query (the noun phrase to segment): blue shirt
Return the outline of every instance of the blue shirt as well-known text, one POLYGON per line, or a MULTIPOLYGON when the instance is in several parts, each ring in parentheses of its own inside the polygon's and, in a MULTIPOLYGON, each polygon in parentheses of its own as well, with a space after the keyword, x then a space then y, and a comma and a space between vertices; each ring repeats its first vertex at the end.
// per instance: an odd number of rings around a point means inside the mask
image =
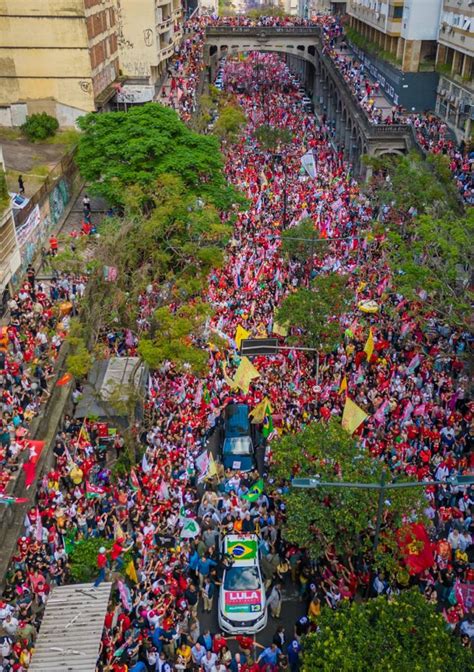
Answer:
POLYGON ((274 665, 278 662, 278 657, 281 653, 281 650, 276 646, 274 650, 270 647, 266 647, 260 657, 260 661, 270 665, 274 665))
POLYGON ((209 559, 200 559, 198 565, 198 572, 204 576, 208 576, 210 572, 211 567, 216 566, 217 563, 211 559, 207 558, 209 559))

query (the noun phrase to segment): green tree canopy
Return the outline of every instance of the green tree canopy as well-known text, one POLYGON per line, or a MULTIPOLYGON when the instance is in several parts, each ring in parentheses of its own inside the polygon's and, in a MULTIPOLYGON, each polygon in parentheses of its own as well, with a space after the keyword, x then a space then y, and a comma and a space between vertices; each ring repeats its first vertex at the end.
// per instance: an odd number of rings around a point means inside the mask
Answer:
POLYGON ((295 226, 282 232, 282 251, 286 256, 296 259, 301 262, 306 261, 310 255, 313 240, 319 240, 318 231, 315 229, 314 224, 310 218, 305 218, 295 226))
POLYGON ((292 327, 296 327, 302 330, 302 334, 297 338, 293 337, 288 340, 292 342, 300 342, 307 347, 315 348, 324 351, 331 351, 339 342, 341 331, 338 319, 345 311, 353 295, 347 288, 347 277, 333 273, 316 278, 308 288, 301 288, 285 298, 277 312, 277 320, 279 324, 287 323, 292 327))
POLYGON ((347 604, 336 610, 324 607, 318 622, 318 632, 310 635, 304 639, 302 672, 368 672, 455 672, 472 669, 472 652, 461 645, 460 641, 449 631, 443 618, 425 599, 417 588, 412 588, 389 600, 383 596, 361 603, 347 604))
POLYGON ((289 144, 292 139, 292 132, 287 128, 274 127, 267 124, 263 124, 256 129, 255 136, 262 148, 267 151, 277 152, 281 146, 289 144))
POLYGON ((470 306, 472 299, 472 293, 469 289, 473 266, 472 243, 474 236, 474 210, 470 209, 465 216, 461 217, 452 214, 439 218, 426 214, 408 220, 403 227, 394 224, 390 225, 386 243, 389 261, 394 273, 393 278, 396 288, 408 298, 417 300, 421 297, 426 303, 429 310, 434 309, 448 322, 460 324, 466 323, 470 318, 470 306))
MULTIPOLYGON (((287 519, 282 533, 287 540, 307 549, 313 559, 321 558, 328 546, 333 546, 337 554, 370 550, 372 545, 378 495, 376 490, 322 487, 310 489, 290 488, 288 494, 284 495, 287 519)), ((384 464, 370 456, 342 427, 339 420, 334 419, 327 423, 312 423, 296 434, 289 434, 272 443, 272 457, 271 473, 278 481, 296 477, 303 478, 318 475, 322 481, 337 481, 371 483, 380 482, 384 464)), ((391 490, 381 535, 384 547, 380 546, 377 560, 378 566, 395 572, 398 565, 393 559, 393 532, 401 527, 403 516, 422 510, 420 496, 416 489, 391 490)))
POLYGON ((193 344, 192 338, 198 336, 211 312, 210 305, 199 301, 181 306, 175 313, 167 306, 155 310, 150 338, 142 338, 139 343, 138 351, 145 362, 154 370, 166 361, 172 361, 180 371, 188 365, 194 373, 200 374, 205 370, 208 360, 208 354, 206 350, 200 348, 193 344))
POLYGON ((188 191, 221 209, 228 209, 237 199, 236 191, 227 185, 223 172, 223 161, 216 138, 197 134, 187 127, 173 110, 155 103, 131 108, 128 112, 114 112, 97 115, 92 113, 81 118, 78 122, 83 133, 80 139, 76 160, 82 176, 90 183, 92 192, 105 196, 110 203, 123 205, 126 191, 131 185, 138 185, 146 191, 152 188, 158 177, 166 173, 178 174, 188 191))
POLYGON ((244 112, 240 106, 235 104, 227 104, 220 109, 219 115, 214 128, 214 132, 221 140, 225 139, 231 141, 235 140, 246 121, 246 117, 244 112))

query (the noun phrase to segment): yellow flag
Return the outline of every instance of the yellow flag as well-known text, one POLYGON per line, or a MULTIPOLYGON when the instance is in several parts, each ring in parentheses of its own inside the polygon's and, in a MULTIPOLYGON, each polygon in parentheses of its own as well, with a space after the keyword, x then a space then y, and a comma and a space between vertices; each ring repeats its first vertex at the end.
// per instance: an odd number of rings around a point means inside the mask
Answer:
POLYGON ((235 337, 234 339, 236 343, 238 349, 240 349, 240 347, 242 339, 248 339, 251 333, 246 330, 240 325, 238 325, 236 331, 235 337))
POLYGON ((224 362, 222 366, 223 370, 224 380, 227 385, 233 389, 237 387, 236 386, 234 382, 227 373, 226 365, 224 362))
POLYGON ((119 522, 117 521, 116 520, 114 527, 114 539, 116 540, 120 538, 125 538, 125 534, 119 522))
POLYGON ((364 352, 366 353, 367 357, 367 361, 370 362, 374 349, 374 342, 372 330, 370 327, 369 331, 369 335, 367 339, 367 341, 364 347, 364 352))
POLYGON ((136 570, 134 565, 133 558, 127 565, 125 570, 125 574, 135 583, 138 583, 138 578, 136 570))
POLYGON ((369 416, 348 397, 347 396, 343 412, 342 421, 342 427, 352 435, 360 425, 369 416))
POLYGON ((214 476, 217 476, 218 472, 217 471, 217 466, 216 464, 212 453, 210 453, 209 458, 209 464, 208 469, 206 474, 206 478, 210 478, 214 476))
POLYGON ((348 386, 347 379, 347 378, 344 374, 344 376, 342 379, 339 390, 339 394, 341 394, 345 391, 347 391, 348 386))
POLYGON ((260 377, 260 375, 258 371, 253 365, 247 357, 242 357, 238 368, 234 377, 234 385, 242 390, 246 395, 249 390, 250 382, 254 379, 260 377))
POLYGON ((283 324, 279 324, 278 322, 274 321, 273 326, 273 333, 274 333, 283 337, 286 337, 288 334, 288 321, 283 324))
POLYGON ((249 414, 252 418, 252 424, 263 424, 266 413, 266 409, 268 408, 270 413, 272 413, 272 409, 271 404, 266 396, 258 405, 253 408, 249 414))

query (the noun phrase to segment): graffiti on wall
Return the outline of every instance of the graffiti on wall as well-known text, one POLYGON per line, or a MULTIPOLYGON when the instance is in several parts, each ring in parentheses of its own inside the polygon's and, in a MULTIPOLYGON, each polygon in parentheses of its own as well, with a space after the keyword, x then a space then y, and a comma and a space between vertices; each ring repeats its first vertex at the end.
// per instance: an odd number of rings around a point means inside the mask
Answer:
POLYGON ((17 287, 21 282, 28 266, 32 262, 51 233, 55 228, 63 215, 66 206, 70 199, 70 190, 67 182, 63 177, 40 205, 36 205, 25 222, 17 230, 17 236, 20 249, 21 265, 12 278, 11 282, 13 287, 17 287))
POLYGON ((62 216, 70 197, 69 188, 67 182, 62 178, 49 195, 49 203, 52 222, 54 226, 58 223, 62 216))

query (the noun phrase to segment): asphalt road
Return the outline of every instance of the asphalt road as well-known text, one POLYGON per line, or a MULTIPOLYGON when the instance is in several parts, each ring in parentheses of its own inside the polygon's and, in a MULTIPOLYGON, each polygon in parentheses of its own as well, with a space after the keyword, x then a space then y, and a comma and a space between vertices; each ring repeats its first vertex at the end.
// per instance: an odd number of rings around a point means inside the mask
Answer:
MULTIPOLYGON (((305 613, 305 604, 299 601, 297 589, 289 580, 286 587, 282 590, 283 596, 283 602, 281 612, 281 617, 279 620, 273 619, 269 612, 267 626, 256 635, 255 639, 257 643, 265 647, 270 644, 279 625, 285 626, 286 640, 289 643, 293 634, 294 625, 298 618, 305 613)), ((217 615, 218 593, 216 593, 213 603, 213 609, 211 613, 204 613, 200 608, 198 612, 201 633, 207 629, 214 633, 219 632, 219 628, 217 615)), ((209 438, 208 448, 216 459, 218 458, 219 446, 219 432, 215 431, 209 438)), ((238 651, 238 646, 235 640, 229 639, 229 647, 233 653, 238 651)), ((223 633, 226 637, 228 633, 223 633)))
MULTIPOLYGON (((270 644, 279 625, 285 626, 286 640, 289 643, 293 634, 294 625, 298 618, 305 613, 305 607, 304 603, 299 601, 296 588, 290 583, 283 590, 283 602, 281 612, 281 617, 279 620, 273 619, 269 612, 267 627, 260 632, 255 637, 256 642, 264 647, 270 644)), ((217 615, 218 593, 214 597, 212 614, 204 613, 199 609, 198 613, 201 633, 208 629, 214 634, 219 631, 217 615)), ((229 640, 229 647, 233 653, 239 650, 236 641, 229 640)), ((228 633, 223 633, 225 637, 228 633)))

